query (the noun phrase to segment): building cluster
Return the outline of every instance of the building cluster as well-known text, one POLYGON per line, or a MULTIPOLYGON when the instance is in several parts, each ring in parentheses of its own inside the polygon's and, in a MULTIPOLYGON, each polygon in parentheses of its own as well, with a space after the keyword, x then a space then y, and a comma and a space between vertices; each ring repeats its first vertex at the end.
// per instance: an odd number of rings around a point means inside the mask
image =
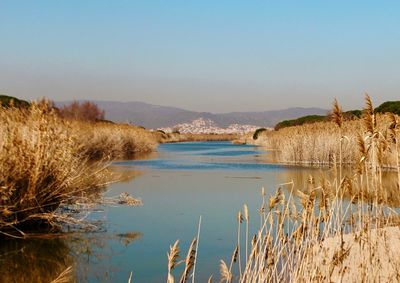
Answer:
POLYGON ((176 132, 182 133, 201 134, 230 134, 234 133, 241 134, 253 132, 260 127, 252 125, 232 124, 225 128, 218 127, 215 122, 209 119, 199 118, 194 120, 190 123, 184 123, 176 125, 172 127, 161 128, 159 129, 167 133, 176 132))

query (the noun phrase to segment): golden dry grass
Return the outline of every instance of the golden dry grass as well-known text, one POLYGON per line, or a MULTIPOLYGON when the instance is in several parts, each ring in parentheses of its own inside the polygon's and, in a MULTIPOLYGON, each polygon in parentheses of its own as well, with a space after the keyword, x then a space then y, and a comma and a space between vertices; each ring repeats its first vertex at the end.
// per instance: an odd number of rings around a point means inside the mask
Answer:
POLYGON ((284 193, 280 190, 268 198, 263 193, 263 200, 260 210, 260 227, 250 242, 239 240, 233 254, 237 253, 238 247, 250 244, 251 248, 246 257, 242 256, 242 264, 232 256, 230 268, 221 268, 221 282, 357 282, 398 282, 400 274, 400 261, 395 253, 389 251, 398 249, 400 242, 400 230, 391 220, 397 213, 376 202, 369 204, 359 199, 346 203, 339 186, 316 185, 310 184, 311 192, 305 193, 295 190, 293 183, 287 183, 289 193, 284 193))
MULTIPOLYGON (((393 137, 393 119, 400 119, 392 114, 375 114, 372 112, 373 115, 364 115, 364 119, 345 121, 341 115, 341 119, 338 113, 334 114, 332 121, 309 124, 284 128, 277 131, 272 131, 264 132, 260 139, 254 143, 273 151, 276 162, 297 164, 314 165, 318 166, 323 165, 331 165, 336 161, 340 160, 344 164, 352 164, 356 165, 360 159, 361 155, 359 148, 365 145, 365 151, 369 146, 363 141, 364 135, 367 131, 373 131, 373 133, 382 145, 379 156, 383 167, 397 168, 396 143, 392 143, 393 137), (373 121, 365 121, 366 118, 373 116, 373 121)), ((364 113, 368 114, 368 108, 370 104, 367 103, 364 113)), ((339 111, 340 106, 336 105, 333 110, 339 111)))
POLYGON ((391 166, 396 168, 396 172, 400 177, 400 169, 398 165, 398 126, 397 117, 375 117, 370 99, 366 97, 367 104, 363 120, 349 123, 342 121, 339 104, 334 104, 335 119, 329 127, 320 125, 308 125, 286 130, 291 134, 298 129, 299 139, 311 129, 310 135, 320 135, 314 131, 318 129, 332 135, 325 136, 329 141, 329 150, 333 150, 333 160, 332 175, 329 179, 322 175, 319 179, 309 176, 306 189, 298 190, 293 181, 280 185, 275 194, 267 197, 263 188, 261 192, 261 205, 258 210, 259 214, 259 228, 249 240, 248 209, 246 205, 238 213, 237 243, 227 264, 221 259, 220 268, 220 282, 400 282, 400 259, 394 251, 400 249, 400 237, 399 216, 396 208, 399 204, 392 201, 398 194, 400 178, 394 188, 385 187, 383 170, 387 165, 387 150, 390 154, 391 166), (348 155, 344 143, 346 133, 351 129, 356 132, 355 148, 348 155), (343 171, 344 161, 355 165, 351 171, 343 171), (247 238, 241 239, 243 229, 247 238))
POLYGON ((72 127, 75 131, 75 135, 77 136, 77 141, 80 145, 80 149, 85 156, 92 160, 101 160, 132 159, 137 155, 153 151, 157 146, 156 137, 150 132, 142 128, 125 124, 118 124, 99 122, 72 121, 72 127))
MULTIPOLYGON (((393 251, 400 247, 400 237, 399 216, 396 210, 382 201, 386 194, 378 170, 371 174, 357 173, 351 178, 345 175, 341 181, 336 173, 330 181, 322 176, 318 181, 309 176, 307 189, 301 191, 296 189, 293 182, 282 184, 275 194, 267 198, 264 191, 261 192, 262 202, 259 209, 260 219, 260 229, 254 234, 252 242, 239 240, 233 254, 237 253, 238 247, 251 244, 251 251, 246 255, 244 266, 237 262, 236 275, 232 267, 227 270, 221 270, 221 282, 393 282, 400 282, 400 260, 393 251), (287 187, 285 191, 280 188, 287 187)), ((241 230, 240 224, 243 219, 238 217, 238 235, 241 230)), ((246 213, 247 207, 242 212, 246 213)))
POLYGON ((65 219, 57 213, 59 208, 65 205, 73 204, 91 203, 97 200, 102 189, 110 180, 110 173, 107 169, 109 160, 114 159, 131 158, 135 153, 151 151, 157 145, 151 133, 142 129, 125 125, 80 122, 63 120, 46 102, 33 103, 29 108, 0 108, 0 233, 10 235, 25 236, 24 229, 37 229, 42 226, 46 227, 56 225, 55 220, 65 219))

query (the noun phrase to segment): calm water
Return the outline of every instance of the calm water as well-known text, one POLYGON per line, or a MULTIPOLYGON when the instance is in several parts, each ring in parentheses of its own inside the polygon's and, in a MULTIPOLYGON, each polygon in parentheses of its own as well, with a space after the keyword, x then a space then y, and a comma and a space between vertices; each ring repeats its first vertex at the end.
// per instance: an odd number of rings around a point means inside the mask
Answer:
POLYGON ((193 142, 161 145, 157 152, 146 159, 114 163, 114 169, 128 174, 134 173, 135 177, 130 180, 110 186, 106 194, 113 197, 125 191, 142 199, 144 203, 142 207, 104 206, 90 214, 90 219, 100 228, 94 233, 75 233, 63 235, 56 239, 2 240, 0 247, 0 282, 40 282, 37 278, 43 278, 43 282, 48 282, 55 278, 59 272, 71 265, 75 266, 75 277, 78 282, 126 282, 132 270, 134 282, 165 282, 167 263, 166 253, 169 247, 176 239, 180 239, 181 256, 185 256, 190 242, 197 233, 198 219, 202 215, 202 223, 196 271, 197 282, 204 282, 213 273, 215 281, 219 279, 218 266, 220 259, 228 260, 236 244, 236 215, 244 203, 248 203, 251 222, 251 231, 255 232, 259 223, 257 210, 261 204, 260 193, 261 186, 265 187, 268 194, 274 192, 279 184, 292 180, 301 185, 305 183, 309 174, 318 174, 319 170, 280 166, 265 163, 268 154, 255 147, 246 145, 233 145, 227 142, 193 142))

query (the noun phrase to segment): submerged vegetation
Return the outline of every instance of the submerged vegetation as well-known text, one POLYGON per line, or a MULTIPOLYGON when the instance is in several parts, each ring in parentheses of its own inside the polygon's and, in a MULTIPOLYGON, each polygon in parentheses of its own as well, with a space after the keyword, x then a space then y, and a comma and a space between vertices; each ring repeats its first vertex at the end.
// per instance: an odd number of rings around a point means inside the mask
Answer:
MULTIPOLYGON (((332 114, 333 121, 318 125, 305 125, 298 127, 299 131, 296 135, 311 136, 310 140, 317 135, 329 139, 329 145, 336 150, 331 151, 333 178, 329 179, 323 175, 317 178, 309 176, 307 188, 296 187, 293 181, 280 185, 275 194, 267 197, 263 188, 261 192, 262 201, 259 210, 259 230, 249 231, 249 211, 246 204, 237 216, 237 242, 230 259, 220 261, 220 282, 387 282, 400 281, 400 260, 395 252, 400 245, 400 220, 396 208, 400 204, 392 202, 397 196, 400 183, 400 174, 398 144, 399 118, 393 114, 386 117, 377 115, 373 110, 371 99, 367 96, 362 120, 346 122, 338 102, 334 102, 332 114), (386 187, 383 181, 383 170, 388 165, 386 152, 389 152, 398 176, 398 184, 393 189, 386 187), (345 147, 345 142, 350 139, 347 135, 356 131, 356 145, 350 156, 344 153, 352 148, 345 147), (345 173, 344 168, 345 161, 355 165, 350 173, 345 173), (331 134, 327 136, 327 132, 317 133, 328 127, 331 134), (245 232, 245 240, 240 236, 245 232)), ((168 256, 168 282, 173 282, 171 271, 177 264, 179 253, 178 241, 170 249, 168 256)), ((290 146, 291 137, 288 132, 285 136, 290 146)))

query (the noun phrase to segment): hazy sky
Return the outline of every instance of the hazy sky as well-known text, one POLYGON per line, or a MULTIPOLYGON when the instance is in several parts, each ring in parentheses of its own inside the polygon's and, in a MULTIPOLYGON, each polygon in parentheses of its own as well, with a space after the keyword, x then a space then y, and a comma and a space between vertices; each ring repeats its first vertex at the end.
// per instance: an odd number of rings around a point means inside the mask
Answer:
POLYGON ((400 100, 400 1, 320 1, 289 1, 179 0, 141 1, 61 0, 35 1, 0 0, 0 93, 32 100, 42 96, 57 100, 84 99, 130 101, 141 101, 162 105, 170 105, 195 110, 216 112, 266 110, 300 106, 329 107, 335 96, 346 109, 360 107, 363 102, 363 93, 368 92, 377 104, 386 100, 400 100))

